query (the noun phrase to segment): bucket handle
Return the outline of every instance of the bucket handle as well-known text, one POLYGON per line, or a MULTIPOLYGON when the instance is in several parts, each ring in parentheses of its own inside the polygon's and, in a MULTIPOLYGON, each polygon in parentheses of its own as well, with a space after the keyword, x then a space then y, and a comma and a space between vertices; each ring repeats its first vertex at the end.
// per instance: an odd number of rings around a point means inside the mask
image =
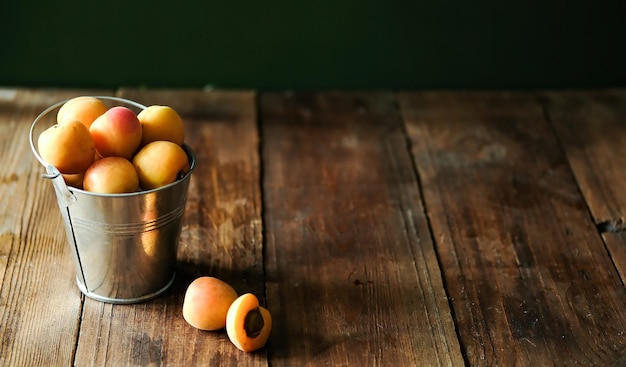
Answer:
POLYGON ((57 168, 51 165, 46 165, 46 173, 41 176, 44 178, 51 179, 54 187, 57 194, 58 202, 66 207, 68 207, 77 201, 77 199, 73 193, 69 190, 61 173, 57 168))

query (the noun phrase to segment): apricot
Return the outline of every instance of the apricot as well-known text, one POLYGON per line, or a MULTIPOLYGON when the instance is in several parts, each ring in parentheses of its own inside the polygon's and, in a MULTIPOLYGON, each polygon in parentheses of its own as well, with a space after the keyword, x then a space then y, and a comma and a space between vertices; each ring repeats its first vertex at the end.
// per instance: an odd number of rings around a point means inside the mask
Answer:
POLYGON ((66 185, 81 189, 83 188, 83 181, 85 172, 83 170, 83 172, 72 174, 62 174, 63 177, 66 184, 66 185))
POLYGON ((194 280, 188 287, 185 294, 183 304, 183 317, 193 327, 203 330, 211 331, 223 329, 226 324, 226 316, 230 306, 237 298, 237 293, 230 285, 223 281, 214 277, 204 276, 194 280))
POLYGON ((137 152, 132 161, 139 176, 140 187, 145 190, 157 188, 174 182, 185 174, 190 170, 189 160, 186 153, 181 146, 169 141, 155 141, 143 147, 137 152))
POLYGON ((92 192, 109 194, 126 193, 135 192, 139 190, 139 182, 137 174, 134 167, 131 162, 124 158, 120 157, 105 157, 94 162, 84 173, 83 186, 84 190, 92 192))
POLYGON ((84 124, 88 129, 95 119, 106 112, 109 108, 100 99, 90 96, 79 96, 69 100, 62 105, 57 114, 57 122, 61 124, 68 120, 77 120, 84 124))
POLYGON ((165 141, 170 141, 182 146, 184 141, 184 130, 182 118, 172 107, 159 105, 152 105, 143 110, 138 114, 138 118, 142 126, 143 135, 141 145, 143 146, 154 141, 164 140, 165 141))
POLYGON ((92 123, 89 129, 94 141, 95 149, 101 157, 109 157, 113 156, 122 157, 130 160, 139 147, 142 137, 142 128, 137 116, 133 111, 126 107, 121 106, 117 106, 109 109, 92 123))
POLYGON ((39 135, 38 140, 38 150, 43 160, 57 168, 62 174, 73 174, 82 172, 93 162, 94 156, 94 142, 88 129, 79 120, 68 120, 61 124, 56 124, 48 128, 39 135))
POLYGON ((226 316, 226 328, 228 336, 231 341, 236 347, 245 352, 251 352, 259 349, 264 346, 269 338, 272 326, 272 319, 269 310, 260 306, 257 297, 251 293, 246 293, 237 298, 231 305, 226 316))

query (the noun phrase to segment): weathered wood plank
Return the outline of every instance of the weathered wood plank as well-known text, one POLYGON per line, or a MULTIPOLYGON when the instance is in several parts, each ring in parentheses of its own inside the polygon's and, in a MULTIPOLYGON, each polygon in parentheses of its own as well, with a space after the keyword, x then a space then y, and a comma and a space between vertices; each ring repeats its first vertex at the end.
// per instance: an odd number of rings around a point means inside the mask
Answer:
POLYGON ((626 227, 626 145, 626 90, 604 90, 602 91, 578 91, 545 93, 545 100, 547 115, 555 128, 567 154, 570 164, 578 182, 582 193, 588 203, 593 219, 602 235, 621 275, 622 279, 626 282, 626 241, 624 240, 626 227))
POLYGON ((266 239, 267 304, 274 315, 274 328, 269 351, 270 363, 277 366, 334 365, 357 366, 464 365, 440 273, 400 117, 391 93, 270 93, 261 95, 263 180, 266 239))
POLYGON ((28 138, 30 126, 37 115, 51 104, 88 91, 75 91, 12 89, 0 89, 0 175, 0 366, 44 366, 72 365, 75 351, 82 305, 80 292, 76 286, 75 273, 68 249, 65 234, 52 184, 41 176, 45 171, 31 152, 28 138))
POLYGON ((448 292, 457 322, 457 326, 469 364, 473 366, 554 365, 609 365, 626 354, 626 319, 623 287, 592 221, 554 132, 547 122, 541 105, 532 95, 496 93, 401 93, 400 99, 433 230, 448 292))
POLYGON ((147 105, 158 104, 172 106, 180 113, 186 124, 186 142, 196 151, 198 166, 192 177, 178 255, 179 262, 175 284, 166 294, 155 300, 142 304, 124 306, 104 304, 86 298, 75 365, 132 366, 165 365, 177 366, 210 365, 257 366, 268 365, 264 352, 246 354, 241 352, 229 341, 225 332, 205 332, 194 329, 183 320, 182 313, 182 301, 187 286, 196 276, 209 275, 218 277, 231 283, 239 293, 252 292, 261 297, 264 293, 259 163, 256 118, 255 93, 247 91, 219 92, 205 92, 198 90, 145 91, 128 89, 120 91, 119 95, 147 105))

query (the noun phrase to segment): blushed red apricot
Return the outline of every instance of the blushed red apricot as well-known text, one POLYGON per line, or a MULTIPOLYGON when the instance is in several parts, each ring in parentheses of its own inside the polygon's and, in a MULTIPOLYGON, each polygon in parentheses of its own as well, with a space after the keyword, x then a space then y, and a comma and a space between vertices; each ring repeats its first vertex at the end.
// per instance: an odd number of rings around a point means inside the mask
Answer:
POLYGON ((246 293, 235 300, 230 307, 227 314, 226 323, 226 329, 230 340, 236 347, 245 352, 251 352, 259 349, 264 346, 269 338, 272 326, 272 319, 269 310, 259 305, 258 299, 254 294, 246 293))
POLYGON ((134 167, 127 159, 120 157, 105 157, 91 164, 84 173, 83 182, 83 189, 91 192, 111 194, 120 193, 129 193, 139 191, 139 180, 134 167))
POLYGON ((212 331, 222 329, 226 326, 226 316, 230 306, 237 298, 237 293, 230 285, 223 281, 214 277, 204 276, 196 279, 188 286, 183 303, 183 317, 193 327, 203 330, 212 331))
POLYGON ((142 138, 142 128, 137 116, 132 110, 127 107, 121 106, 116 106, 109 109, 103 114, 96 118, 90 126, 89 131, 92 136, 95 148, 99 155, 103 157, 117 156, 132 160, 134 154, 138 148, 142 138))

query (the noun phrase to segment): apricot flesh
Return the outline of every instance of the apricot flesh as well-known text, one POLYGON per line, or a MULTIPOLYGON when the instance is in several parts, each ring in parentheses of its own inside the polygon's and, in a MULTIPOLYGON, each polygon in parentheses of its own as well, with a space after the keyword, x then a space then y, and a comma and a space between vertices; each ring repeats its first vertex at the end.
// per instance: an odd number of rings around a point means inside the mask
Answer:
POLYGON ((272 319, 269 310, 259 305, 258 297, 251 293, 246 293, 237 298, 231 305, 228 311, 226 321, 226 329, 230 340, 237 348, 245 352, 252 352, 259 349, 264 346, 269 338, 272 326, 272 319))
POLYGON ((202 330, 213 331, 223 329, 226 325, 226 316, 230 306, 237 298, 237 293, 230 285, 223 281, 213 277, 206 276, 195 279, 188 287, 183 302, 183 318, 192 326, 202 330))

